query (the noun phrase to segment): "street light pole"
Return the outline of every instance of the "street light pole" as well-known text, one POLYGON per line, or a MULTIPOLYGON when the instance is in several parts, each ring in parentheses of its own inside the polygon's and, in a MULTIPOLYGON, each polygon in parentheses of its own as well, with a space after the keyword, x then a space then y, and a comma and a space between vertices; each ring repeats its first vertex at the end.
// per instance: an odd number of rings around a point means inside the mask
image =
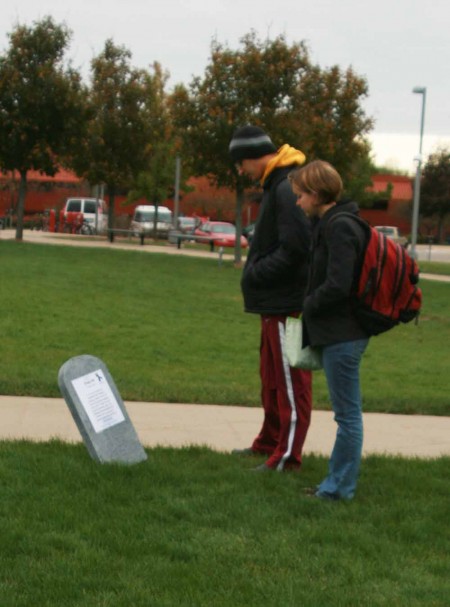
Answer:
POLYGON ((420 194, 421 171, 422 165, 422 149, 426 98, 426 87, 414 87, 412 91, 414 93, 422 95, 422 110, 421 115, 420 138, 419 154, 417 158, 417 164, 414 188, 413 210, 412 219, 411 250, 411 255, 413 258, 417 258, 416 248, 419 216, 420 194))
POLYGON ((174 202, 174 206, 173 225, 174 229, 178 229, 179 205, 180 182, 181 168, 181 160, 179 156, 176 157, 175 174, 175 183, 174 202))

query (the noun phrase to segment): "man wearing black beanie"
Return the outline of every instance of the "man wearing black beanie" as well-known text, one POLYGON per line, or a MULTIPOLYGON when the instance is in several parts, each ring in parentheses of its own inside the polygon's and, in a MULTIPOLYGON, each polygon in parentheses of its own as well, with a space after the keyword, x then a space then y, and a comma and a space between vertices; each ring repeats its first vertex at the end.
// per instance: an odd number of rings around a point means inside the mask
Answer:
POLYGON ((263 195, 254 233, 243 272, 241 284, 246 312, 259 314, 261 318, 260 371, 262 385, 261 394, 264 416, 262 428, 250 448, 236 449, 233 453, 241 455, 263 454, 268 456, 266 462, 254 469, 258 471, 281 470, 300 467, 302 449, 309 425, 311 413, 311 372, 290 367, 285 353, 285 324, 287 316, 297 316, 302 310, 307 278, 307 264, 310 241, 310 225, 302 210, 296 206, 296 198, 287 179, 289 172, 306 162, 302 152, 286 144, 278 150, 268 135, 260 127, 249 125, 236 129, 229 146, 229 152, 240 174, 245 174, 259 182, 263 189, 263 195))

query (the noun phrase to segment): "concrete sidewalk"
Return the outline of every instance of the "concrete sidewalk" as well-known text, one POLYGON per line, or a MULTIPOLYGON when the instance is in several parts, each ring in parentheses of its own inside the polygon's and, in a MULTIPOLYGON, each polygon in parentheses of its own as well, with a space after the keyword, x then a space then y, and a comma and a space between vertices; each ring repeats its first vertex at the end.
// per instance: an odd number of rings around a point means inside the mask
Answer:
MULTIPOLYGON (((208 246, 203 249, 178 248, 174 245, 170 245, 168 242, 160 245, 151 244, 147 242, 143 246, 136 242, 132 242, 126 238, 116 239, 114 243, 110 243, 106 238, 97 236, 89 237, 77 235, 28 230, 23 233, 23 241, 31 243, 70 246, 86 248, 94 248, 130 250, 145 253, 162 253, 170 255, 178 255, 214 259, 218 261, 225 260, 230 261, 234 259, 234 253, 230 250, 222 253, 218 251, 210 252, 208 246)), ((450 283, 450 276, 425 273, 421 273, 420 278, 423 279, 450 283)), ((15 240, 15 230, 11 229, 0 230, 0 238, 4 240, 15 240)), ((419 259, 425 259, 425 245, 418 245, 419 259)), ((450 247, 436 247, 448 254, 450 247)), ((246 257, 246 249, 242 253, 242 262, 246 257)))
MULTIPOLYGON (((262 422, 262 409, 256 408, 229 406, 127 402, 125 405, 142 443, 145 447, 162 446, 182 447, 188 445, 206 445, 215 450, 226 451, 250 445, 262 422)), ((364 454, 388 454, 412 457, 432 458, 444 455, 450 456, 450 417, 391 415, 375 413, 364 413, 365 429, 364 454)), ((45 441, 56 438, 69 442, 80 442, 81 438, 70 412, 63 399, 0 396, 0 440, 24 439, 45 441)), ((336 431, 332 413, 327 411, 313 411, 312 421, 305 445, 305 453, 330 454, 336 431)))
MULTIPOLYGON (((113 244, 104 236, 83 236, 71 234, 46 232, 39 230, 25 230, 23 234, 23 241, 38 244, 45 244, 71 246, 86 248, 121 249, 138 251, 148 253, 161 253, 218 259, 219 251, 210 252, 207 245, 201 249, 184 248, 183 244, 179 250, 174 244, 166 242, 155 245, 149 238, 142 247, 137 239, 131 240, 127 238, 116 238, 113 244)), ((429 246, 419 244, 416 248, 419 261, 425 261, 450 262, 450 246, 444 245, 433 245, 433 256, 429 252, 429 246)), ((15 229, 7 228, 0 230, 0 240, 15 240, 15 229)), ((450 283, 450 276, 431 274, 421 274, 421 278, 440 280, 450 283)), ((223 252, 222 259, 234 259, 234 253, 231 248, 223 252)), ((243 258, 247 255, 244 249, 242 253, 243 258)))
MULTIPOLYGON (((147 240, 143 246, 136 239, 133 241, 127 238, 118 238, 112 243, 104 236, 82 236, 74 234, 56 233, 28 230, 23 233, 23 241, 29 243, 62 246, 116 250, 127 250, 142 253, 162 253, 170 255, 181 255, 189 257, 195 257, 215 259, 231 260, 234 258, 233 249, 228 249, 227 251, 220 254, 218 250, 211 252, 208 244, 201 249, 196 249, 181 247, 179 250, 176 245, 166 242, 156 245, 147 240)), ((0 230, 0 239, 5 240, 15 240, 15 230, 11 229, 0 230)), ((245 249, 242 256, 245 257, 245 249)))

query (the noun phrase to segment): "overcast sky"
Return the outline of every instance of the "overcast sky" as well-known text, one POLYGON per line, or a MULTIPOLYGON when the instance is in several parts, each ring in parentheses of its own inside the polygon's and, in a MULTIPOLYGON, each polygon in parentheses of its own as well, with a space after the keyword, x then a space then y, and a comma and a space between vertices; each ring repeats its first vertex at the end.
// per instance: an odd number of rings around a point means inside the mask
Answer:
POLYGON ((74 65, 87 76, 91 59, 102 50, 105 40, 111 37, 116 44, 126 46, 132 53, 132 65, 145 68, 157 60, 170 73, 169 88, 180 82, 188 84, 194 76, 202 76, 209 59, 212 38, 237 50, 241 38, 253 29, 261 39, 285 35, 288 43, 303 41, 307 44, 312 60, 323 68, 336 64, 345 69, 350 66, 368 81, 369 95, 364 105, 367 114, 376 120, 372 138, 376 160, 410 170, 414 169, 414 158, 418 155, 422 96, 411 92, 415 86, 427 87, 424 146, 424 157, 440 144, 450 144, 450 2, 446 0, 431 0, 427 3, 417 0, 283 0, 78 0, 11 0, 3 4, 0 28, 0 53, 4 52, 8 45, 7 35, 17 23, 29 25, 36 20, 50 14, 58 23, 65 22, 73 33, 69 54, 74 65))

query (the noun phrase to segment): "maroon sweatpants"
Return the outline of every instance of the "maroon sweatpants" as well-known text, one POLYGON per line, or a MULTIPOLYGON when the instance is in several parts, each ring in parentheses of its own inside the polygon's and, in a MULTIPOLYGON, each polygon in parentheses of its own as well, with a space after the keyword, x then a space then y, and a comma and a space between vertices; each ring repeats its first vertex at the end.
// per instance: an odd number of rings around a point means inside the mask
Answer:
POLYGON ((280 470, 300 467, 302 449, 310 422, 312 402, 311 372, 290 367, 285 352, 285 316, 262 316, 260 355, 261 394, 264 413, 264 421, 260 432, 251 446, 254 451, 270 455, 265 465, 280 470))

